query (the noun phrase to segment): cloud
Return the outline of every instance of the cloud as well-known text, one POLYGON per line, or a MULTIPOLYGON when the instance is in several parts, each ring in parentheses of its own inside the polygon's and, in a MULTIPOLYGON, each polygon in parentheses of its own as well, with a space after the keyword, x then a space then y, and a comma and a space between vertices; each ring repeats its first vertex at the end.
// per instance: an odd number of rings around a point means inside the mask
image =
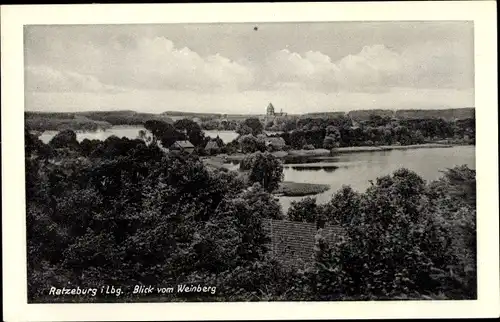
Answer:
POLYGON ((101 83, 95 76, 82 74, 70 71, 61 71, 48 66, 41 65, 37 66, 28 66, 25 71, 26 90, 33 92, 115 92, 121 90, 117 87, 101 83))
POLYGON ((160 89, 169 90, 173 89, 184 90, 235 90, 244 88, 253 82, 253 72, 246 67, 219 54, 203 57, 186 47, 176 48, 173 42, 164 37, 156 37, 152 38, 145 38, 138 40, 133 49, 123 47, 117 42, 113 43, 110 53, 116 62, 121 62, 110 67, 103 76, 115 81, 124 86, 143 89, 160 89))
MULTIPOLYGON (((182 48, 176 48, 173 42, 164 37, 159 37, 123 40, 122 38, 116 37, 107 44, 99 47, 91 43, 81 43, 53 46, 48 60, 54 65, 59 63, 55 58, 62 57, 64 64, 62 70, 46 66, 28 66, 27 71, 29 83, 28 90, 51 91, 56 92, 70 90, 106 90, 106 86, 99 83, 113 84, 118 87, 133 89, 194 90, 204 91, 209 90, 237 90, 247 88, 253 81, 253 72, 248 67, 233 61, 219 54, 211 55, 204 57, 186 47, 182 48), (93 75, 81 75, 84 70, 93 75)), ((32 53, 28 53, 28 57, 37 56, 32 53)))
POLYGON ((331 62, 330 57, 319 52, 307 51, 303 57, 300 53, 290 52, 287 48, 273 53, 266 58, 265 67, 269 70, 265 75, 264 84, 280 88, 285 87, 289 88, 293 87, 297 88, 302 87, 306 89, 317 88, 318 86, 325 87, 335 85, 335 75, 338 69, 336 65, 331 62))
POLYGON ((373 91, 388 86, 386 85, 401 86, 409 84, 399 84, 391 81, 398 75, 404 72, 402 58, 398 53, 390 50, 383 45, 375 45, 373 46, 366 46, 358 53, 354 55, 348 55, 336 63, 337 68, 336 79, 342 89, 361 90, 373 91))
POLYGON ((422 45, 410 47, 400 53, 380 44, 363 47, 360 52, 348 55, 334 62, 329 56, 317 51, 309 51, 302 55, 285 49, 273 53, 266 59, 267 76, 264 81, 265 85, 277 88, 299 88, 326 91, 372 92, 387 91, 394 87, 435 88, 469 88, 473 87, 472 70, 467 66, 471 65, 467 60, 470 55, 457 50, 458 44, 450 43, 441 44, 433 43, 427 43, 422 45))
POLYGON ((470 61, 471 53, 466 52, 459 40, 436 42, 414 43, 397 50, 382 44, 369 45, 334 59, 321 51, 313 50, 301 52, 290 50, 290 46, 280 50, 269 49, 262 44, 261 59, 241 54, 231 59, 220 53, 200 54, 203 50, 196 51, 184 46, 177 45, 167 37, 155 35, 119 34, 99 38, 97 34, 83 39, 69 33, 65 38, 57 34, 43 41, 43 37, 27 36, 26 59, 26 90, 32 92, 78 92, 107 93, 121 91, 177 91, 209 93, 240 93, 252 91, 331 94, 336 93, 386 93, 395 88, 436 89, 472 89, 474 70, 470 61))
POLYGON ((399 76, 407 82, 415 87, 437 88, 446 88, 465 89, 474 87, 474 63, 472 58, 474 55, 472 46, 465 51, 463 44, 458 41, 450 42, 442 41, 444 42, 429 41, 422 44, 409 46, 401 54, 401 58, 404 64, 404 73, 399 76))

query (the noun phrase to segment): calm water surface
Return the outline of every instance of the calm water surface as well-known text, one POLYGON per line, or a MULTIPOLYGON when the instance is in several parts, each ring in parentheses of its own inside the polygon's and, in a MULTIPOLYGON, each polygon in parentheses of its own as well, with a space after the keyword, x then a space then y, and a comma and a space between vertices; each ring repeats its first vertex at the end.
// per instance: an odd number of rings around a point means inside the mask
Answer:
POLYGON ((205 135, 210 137, 213 138, 219 136, 221 140, 225 143, 228 143, 232 141, 238 137, 238 133, 237 133, 233 131, 204 131, 205 135))
MULTIPOLYGON (((378 177, 390 174, 400 168, 404 167, 414 171, 427 181, 434 180, 441 176, 440 171, 459 165, 467 164, 470 168, 475 169, 475 146, 458 146, 449 148, 426 148, 407 150, 364 152, 340 155, 334 162, 302 165, 284 165, 284 181, 327 184, 332 188, 325 192, 311 197, 316 197, 318 203, 323 203, 329 201, 331 195, 345 184, 361 192, 370 186, 369 180, 374 180, 378 177)), ((284 211, 288 209, 292 201, 299 200, 305 197, 279 197, 284 211)))
MULTIPOLYGON (((100 140, 104 140, 110 136, 114 135, 120 138, 125 137, 130 139, 134 139, 138 138, 138 134, 140 130, 144 130, 144 128, 140 126, 115 126, 103 131, 81 132, 76 132, 78 142, 84 141, 82 140, 87 139, 91 140, 95 139, 100 140)), ((239 135, 233 131, 205 131, 205 135, 215 138, 218 134, 225 144, 235 139, 239 135)), ((47 143, 59 132, 55 131, 45 131, 38 138, 45 143, 47 143)))
MULTIPOLYGON (((81 142, 85 139, 94 140, 104 140, 113 135, 114 135, 120 138, 125 137, 130 139, 134 139, 138 138, 139 131, 145 128, 138 126, 114 126, 106 130, 92 131, 76 131, 77 141, 81 142)), ((42 142, 47 143, 59 132, 57 131, 45 131, 38 137, 42 142)))

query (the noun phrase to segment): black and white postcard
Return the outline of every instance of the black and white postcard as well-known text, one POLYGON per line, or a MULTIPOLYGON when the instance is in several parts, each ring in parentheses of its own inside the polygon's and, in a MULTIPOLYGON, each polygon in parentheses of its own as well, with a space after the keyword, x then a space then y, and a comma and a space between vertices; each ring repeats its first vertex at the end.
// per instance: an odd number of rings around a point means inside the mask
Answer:
POLYGON ((5 320, 147 320, 444 317, 499 316, 496 34, 495 2, 465 1, 461 2, 249 4, 2 6, 2 161, 4 284, 5 320))

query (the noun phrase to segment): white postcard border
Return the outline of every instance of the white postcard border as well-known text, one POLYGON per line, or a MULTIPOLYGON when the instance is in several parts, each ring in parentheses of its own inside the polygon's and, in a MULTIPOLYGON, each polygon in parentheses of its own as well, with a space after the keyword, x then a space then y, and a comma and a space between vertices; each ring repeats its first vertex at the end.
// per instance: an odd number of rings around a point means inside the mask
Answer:
POLYGON ((206 320, 291 319, 382 318, 491 317, 499 315, 500 289, 499 279, 498 148, 496 22, 496 5, 494 1, 475 1, 429 2, 317 3, 211 4, 80 5, 1 6, 1 26, 2 145, 3 281, 4 321, 123 320, 206 320), (412 301, 334 302, 216 303, 53 304, 27 304, 25 204, 24 191, 24 99, 23 24, 100 24, 241 22, 330 21, 396 21, 400 20, 426 21, 431 20, 463 20, 474 21, 475 64, 476 140, 478 263, 478 301, 412 301))

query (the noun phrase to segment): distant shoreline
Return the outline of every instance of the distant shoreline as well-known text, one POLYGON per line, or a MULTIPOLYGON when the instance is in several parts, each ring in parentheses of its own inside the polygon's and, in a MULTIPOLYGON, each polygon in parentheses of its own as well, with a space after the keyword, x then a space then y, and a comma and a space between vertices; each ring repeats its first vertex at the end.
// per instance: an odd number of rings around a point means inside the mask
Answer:
MULTIPOLYGON (((470 144, 454 144, 432 143, 403 146, 379 146, 375 147, 371 146, 355 147, 347 147, 339 148, 334 154, 330 154, 330 151, 325 149, 305 150, 292 150, 287 152, 281 151, 271 153, 277 158, 285 161, 285 164, 293 164, 323 162, 335 161, 337 156, 343 154, 386 151, 397 150, 407 150, 425 148, 450 148, 458 146, 467 146, 470 144)), ((236 164, 245 158, 248 154, 238 153, 233 155, 221 154, 216 156, 204 157, 205 162, 212 167, 219 168, 227 168, 227 164, 231 163, 236 164)))
MULTIPOLYGON (((341 147, 334 150, 333 154, 330 154, 330 151, 326 149, 304 150, 291 150, 287 152, 280 151, 272 153, 278 158, 282 159, 288 157, 320 158, 323 159, 340 154, 345 154, 365 152, 390 151, 393 150, 405 150, 425 148, 449 148, 457 146, 465 146, 471 144, 459 144, 455 143, 451 144, 437 143, 426 143, 424 144, 410 145, 402 146, 404 145, 384 146, 363 146, 341 147)), ((248 154, 238 153, 237 154, 227 155, 219 155, 224 158, 229 162, 234 161, 240 161, 248 154)))
POLYGON ((467 145, 469 144, 454 144, 432 143, 425 143, 423 144, 409 145, 403 146, 405 145, 397 145, 375 146, 371 146, 349 147, 342 147, 335 150, 336 153, 343 154, 362 152, 384 151, 399 150, 404 150, 426 148, 450 148, 456 146, 467 145))

